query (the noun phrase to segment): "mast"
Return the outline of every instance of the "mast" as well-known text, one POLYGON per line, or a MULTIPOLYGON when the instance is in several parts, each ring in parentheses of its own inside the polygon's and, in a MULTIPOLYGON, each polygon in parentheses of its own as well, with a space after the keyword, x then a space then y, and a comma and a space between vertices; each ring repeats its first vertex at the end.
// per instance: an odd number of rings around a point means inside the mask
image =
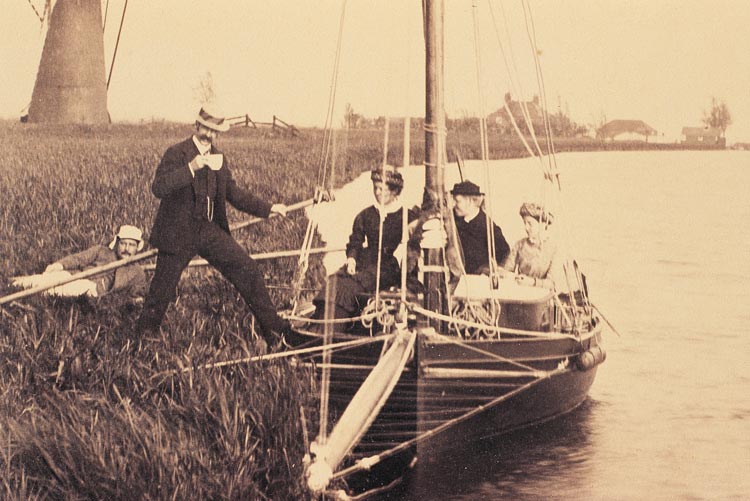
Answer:
MULTIPOLYGON (((444 104, 443 58, 444 44, 443 30, 444 24, 444 0, 424 0, 424 16, 426 71, 425 152, 425 184, 424 209, 442 211, 442 197, 444 182, 444 172, 446 156, 445 138, 446 130, 444 104)), ((424 276, 426 292, 425 297, 425 307, 432 311, 443 312, 445 299, 445 282, 443 272, 443 255, 440 249, 424 249, 424 257, 425 271, 424 276)))

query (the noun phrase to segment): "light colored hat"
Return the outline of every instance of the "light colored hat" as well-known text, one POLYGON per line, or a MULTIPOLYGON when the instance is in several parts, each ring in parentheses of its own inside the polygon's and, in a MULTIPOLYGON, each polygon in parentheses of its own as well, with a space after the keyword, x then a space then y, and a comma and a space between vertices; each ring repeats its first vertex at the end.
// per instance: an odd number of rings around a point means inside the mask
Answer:
POLYGON ((519 213, 521 217, 529 216, 541 222, 550 224, 554 221, 554 216, 542 206, 533 202, 525 202, 520 206, 519 213))
POLYGON ((196 122, 210 129, 220 132, 227 132, 230 128, 230 124, 225 119, 225 115, 215 103, 204 103, 201 108, 196 118, 196 122))
POLYGON ((109 248, 114 250, 117 243, 118 239, 129 239, 134 240, 138 242, 137 250, 140 251, 143 249, 144 244, 142 236, 142 231, 138 228, 134 226, 130 225, 122 225, 117 233, 114 238, 109 245, 109 248))

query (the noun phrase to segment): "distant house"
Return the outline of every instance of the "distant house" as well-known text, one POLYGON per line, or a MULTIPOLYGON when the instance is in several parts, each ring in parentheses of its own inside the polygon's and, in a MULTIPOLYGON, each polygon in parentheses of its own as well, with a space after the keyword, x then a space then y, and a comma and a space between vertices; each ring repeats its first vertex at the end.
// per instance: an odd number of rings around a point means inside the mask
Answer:
POLYGON ((641 120, 611 120, 597 130, 597 137, 606 140, 643 140, 648 141, 649 136, 653 136, 657 135, 657 131, 641 120))
POLYGON ((683 127, 681 132, 682 136, 682 144, 687 145, 715 146, 720 147, 725 147, 726 143, 726 139, 722 137, 722 133, 720 129, 711 127, 683 127))
POLYGON ((517 101, 512 99, 510 93, 505 93, 505 106, 488 115, 486 120, 489 124, 507 128, 512 127, 512 123, 508 113, 508 109, 517 125, 523 130, 525 130, 526 119, 524 117, 524 109, 528 114, 529 118, 535 130, 544 130, 544 118, 538 96, 534 96, 531 101, 517 101))

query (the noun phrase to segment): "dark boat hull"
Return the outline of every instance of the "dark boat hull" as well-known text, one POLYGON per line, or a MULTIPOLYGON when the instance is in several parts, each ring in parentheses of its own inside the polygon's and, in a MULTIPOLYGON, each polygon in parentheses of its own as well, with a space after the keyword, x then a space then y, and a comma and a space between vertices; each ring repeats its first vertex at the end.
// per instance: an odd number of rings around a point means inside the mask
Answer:
MULTIPOLYGON (((596 367, 586 370, 579 370, 575 361, 580 354, 599 345, 601 340, 601 326, 597 326, 584 337, 514 338, 461 342, 437 340, 424 336, 420 339, 414 358, 407 366, 389 399, 344 466, 354 464, 357 460, 374 456, 411 440, 413 445, 385 458, 370 471, 359 472, 348 477, 347 482, 352 491, 360 492, 388 485, 404 474, 417 456, 423 461, 445 456, 446 451, 455 447, 456 437, 464 444, 509 432, 554 418, 571 411, 585 400, 596 375, 596 367)), ((381 342, 339 352, 333 356, 330 378, 330 422, 335 422, 375 364, 383 348, 381 342)))

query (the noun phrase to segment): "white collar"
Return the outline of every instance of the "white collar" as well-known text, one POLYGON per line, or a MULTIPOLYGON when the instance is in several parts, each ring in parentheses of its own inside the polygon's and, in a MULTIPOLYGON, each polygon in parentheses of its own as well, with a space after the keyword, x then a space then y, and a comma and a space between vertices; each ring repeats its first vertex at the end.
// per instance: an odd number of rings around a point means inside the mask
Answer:
POLYGON ((464 219, 466 223, 468 223, 472 221, 473 219, 477 217, 480 212, 480 210, 478 207, 476 211, 472 214, 464 216, 464 219))
POLYGON ((208 148, 197 139, 195 135, 194 136, 193 134, 192 139, 198 150, 201 155, 205 155, 210 154, 211 149, 211 145, 208 146, 208 148))
POLYGON ((377 202, 373 205, 378 211, 381 215, 381 217, 386 217, 387 215, 401 210, 403 206, 400 201, 399 198, 395 198, 390 204, 384 205, 378 204, 377 202))

